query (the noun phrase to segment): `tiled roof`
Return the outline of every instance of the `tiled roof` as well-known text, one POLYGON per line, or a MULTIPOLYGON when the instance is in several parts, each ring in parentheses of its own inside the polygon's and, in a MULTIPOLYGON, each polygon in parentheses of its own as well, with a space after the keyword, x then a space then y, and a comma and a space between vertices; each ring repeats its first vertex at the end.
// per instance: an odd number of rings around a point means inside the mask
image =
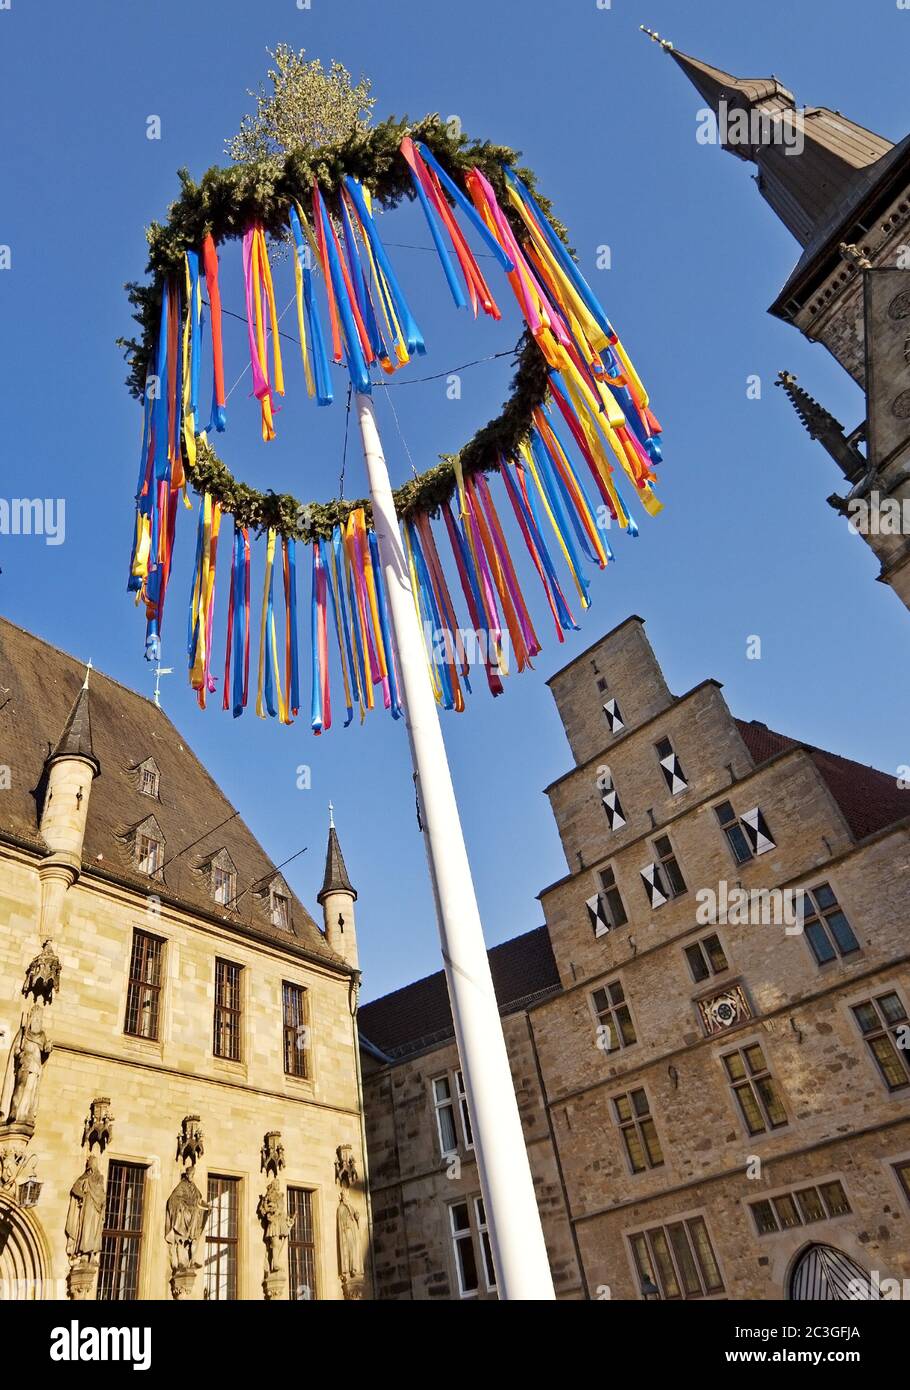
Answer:
MULTIPOLYGON (((83 866, 142 892, 155 891, 185 907, 221 920, 227 930, 250 931, 342 966, 304 906, 291 894, 291 932, 270 925, 268 886, 278 872, 252 834, 162 710, 152 702, 93 669, 87 690, 77 706, 80 739, 88 739, 101 771, 92 784, 83 852, 83 866), (153 816, 165 840, 163 880, 152 880, 133 864, 132 834, 148 818, 153 816), (223 847, 236 867, 239 899, 231 910, 212 901, 207 863, 223 847), (159 796, 148 796, 139 791, 138 765, 152 756, 160 772, 159 796)), ((67 654, 0 618, 0 762, 11 768, 11 787, 0 795, 0 837, 6 836, 46 854, 38 828, 45 760, 58 743, 83 683, 84 666, 67 654)))
POLYGON ((789 748, 804 747, 813 760, 843 814, 852 833, 858 840, 910 815, 910 790, 900 790, 895 776, 772 731, 758 721, 745 721, 737 719, 736 724, 755 762, 761 763, 789 748))
MULTIPOLYGON (((444 973, 441 971, 360 1007, 358 1020, 361 1036, 388 1056, 396 1060, 454 1037, 454 1030, 444 973)), ((561 987, 547 928, 541 927, 489 949, 488 953, 496 996, 502 1014, 513 1013, 561 987)))

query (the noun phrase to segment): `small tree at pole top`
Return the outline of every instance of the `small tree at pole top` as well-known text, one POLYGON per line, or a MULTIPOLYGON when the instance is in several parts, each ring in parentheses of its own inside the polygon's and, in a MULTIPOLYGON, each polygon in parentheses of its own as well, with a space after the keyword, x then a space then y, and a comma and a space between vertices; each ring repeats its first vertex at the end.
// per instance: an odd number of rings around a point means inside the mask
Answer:
POLYGON ((287 48, 276 49, 272 99, 263 94, 232 148, 250 162, 208 171, 198 184, 181 172, 182 191, 166 222, 148 229, 150 284, 128 286, 142 335, 128 342, 129 384, 144 411, 129 587, 146 610, 146 656, 157 661, 178 513, 190 487, 200 496, 188 642, 188 670, 201 707, 217 688, 213 624, 220 526, 225 514, 234 521, 227 580, 222 705, 239 717, 250 697, 251 541, 264 539, 265 569, 258 643, 256 714, 292 724, 301 704, 296 568, 299 543, 310 548, 310 724, 318 735, 333 723, 331 666, 340 674, 347 725, 380 702, 407 727, 449 993, 500 1297, 537 1299, 555 1296, 437 706, 462 711, 471 688, 471 647, 495 696, 512 668, 522 671, 542 648, 513 560, 514 546, 526 549, 559 640, 577 626, 567 593, 584 609, 590 604, 584 558, 601 569, 614 559, 606 527, 638 535, 629 497, 651 515, 661 510, 655 492, 660 428, 624 346, 568 249, 566 233, 513 151, 451 131, 437 116, 368 126, 369 84, 354 86, 339 64, 326 75, 287 48), (448 290, 457 307, 499 318, 498 284, 514 295, 525 322, 510 399, 462 449, 393 493, 373 409, 372 386, 428 350, 380 235, 380 218, 405 196, 419 200, 448 290), (301 363, 294 369, 319 407, 334 400, 333 366, 346 369, 356 402, 370 498, 304 503, 241 483, 217 454, 211 438, 227 431, 219 245, 241 239, 250 369, 265 442, 276 437, 274 403, 286 388, 269 246, 290 239, 301 363), (275 565, 280 569, 284 663, 280 662, 274 591, 275 565), (497 289, 487 282, 472 248, 479 244, 496 263, 497 289), (337 137, 320 146, 284 142, 332 128, 337 137), (314 103, 322 82, 332 85, 324 124, 314 103), (211 406, 201 406, 203 373, 210 378, 211 406), (515 527, 502 523, 503 502, 512 511, 515 527), (458 594, 470 621, 459 627, 458 594))

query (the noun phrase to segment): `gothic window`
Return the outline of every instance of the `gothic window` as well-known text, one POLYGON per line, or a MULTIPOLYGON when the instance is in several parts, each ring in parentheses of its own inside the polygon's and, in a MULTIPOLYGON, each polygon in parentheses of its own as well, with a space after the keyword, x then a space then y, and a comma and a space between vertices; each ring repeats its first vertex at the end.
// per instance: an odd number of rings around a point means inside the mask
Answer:
POLYGON ((749 1204, 758 1235, 771 1234, 850 1213, 851 1207, 842 1183, 837 1179, 816 1185, 793 1190, 749 1204))
POLYGON ((618 831, 626 825, 624 814, 609 768, 603 768, 598 779, 598 788, 611 831, 618 831))
POLYGON ((900 997, 896 992, 889 992, 853 1006, 852 1011, 880 1073, 889 1091, 897 1091, 910 1085, 910 1056, 907 1049, 910 1045, 910 1024, 900 997))
POLYGON ((285 981, 282 986, 284 1057, 284 1070, 286 1075, 307 1079, 310 1073, 309 1059, 310 1055, 310 1046, 307 993, 306 989, 299 985, 285 981))
POLYGON ((203 1297, 207 1300, 225 1301, 238 1299, 238 1216, 240 1179, 209 1174, 207 1199, 211 1206, 206 1228, 204 1266, 204 1282, 203 1297))
POLYGON ((623 1138, 628 1159, 633 1173, 639 1173, 651 1168, 662 1166, 664 1161, 661 1145, 650 1112, 648 1099, 644 1089, 638 1088, 612 1099, 615 1120, 623 1138))
POLYGON ((786 1125, 788 1120, 776 1083, 770 1074, 761 1046, 757 1044, 749 1044, 723 1056, 723 1061, 731 1087, 749 1134, 753 1136, 786 1125))
POLYGON ((162 939, 136 928, 133 936, 128 985, 126 1014, 124 1030, 129 1035, 156 1041, 159 1036, 164 943, 162 939))
POLYGON ((668 789, 673 796, 686 790, 688 785, 679 760, 668 738, 663 738, 655 745, 658 758, 668 789))
POLYGON ((656 1289, 662 1299, 689 1299, 722 1293, 724 1285, 703 1217, 695 1217, 630 1235, 629 1239, 643 1297, 651 1289, 656 1289))
POLYGON ((105 1210, 96 1298, 100 1301, 134 1300, 138 1298, 144 1196, 145 1168, 138 1165, 112 1161, 109 1166, 105 1198, 105 1210))
POLYGON ((311 1190, 294 1187, 287 1187, 288 1215, 295 1218, 288 1239, 289 1283, 289 1296, 291 1301, 315 1300, 317 1296, 316 1265, 316 1246, 313 1204, 313 1194, 311 1190))
POLYGON ((605 1051, 610 1052, 633 1045, 638 1041, 621 982, 614 980, 594 990, 590 996, 597 1022, 598 1045, 605 1051))
POLYGON ((627 924, 628 918, 612 867, 608 867, 600 872, 601 892, 585 902, 595 937, 602 936, 627 924))
POLYGON ((811 890, 804 890, 802 921, 804 935, 818 964, 824 965, 836 959, 860 951, 860 946, 830 886, 826 882, 811 890))
POLYGON ((685 949, 685 954, 694 982, 699 983, 714 975, 724 972, 729 968, 723 948, 719 938, 716 934, 710 934, 685 949))
POLYGON ((215 993, 213 1050, 215 1056, 238 1062, 241 1057, 241 965, 217 958, 215 962, 215 993))

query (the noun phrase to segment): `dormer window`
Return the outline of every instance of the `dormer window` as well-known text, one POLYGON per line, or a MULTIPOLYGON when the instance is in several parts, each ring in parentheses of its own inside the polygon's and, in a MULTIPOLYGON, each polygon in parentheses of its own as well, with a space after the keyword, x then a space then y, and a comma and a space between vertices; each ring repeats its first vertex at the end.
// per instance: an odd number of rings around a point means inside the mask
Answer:
POLYGON ((236 876, 233 870, 214 866, 212 873, 212 889, 215 902, 226 907, 236 897, 236 876))
POLYGON ((272 926, 286 931, 290 930, 290 900, 287 894, 278 889, 272 888, 270 892, 270 919, 272 926))
POLYGON ((160 772, 153 758, 149 758, 140 763, 136 770, 138 791, 142 794, 158 799, 160 784, 160 772))
POLYGON ((234 904, 237 894, 237 874, 232 858, 226 849, 222 848, 207 861, 210 891, 214 902, 223 908, 229 908, 234 904))
POLYGON ((160 873, 163 863, 163 842, 150 833, 141 831, 136 834, 135 849, 137 866, 141 872, 151 876, 156 876, 160 873))

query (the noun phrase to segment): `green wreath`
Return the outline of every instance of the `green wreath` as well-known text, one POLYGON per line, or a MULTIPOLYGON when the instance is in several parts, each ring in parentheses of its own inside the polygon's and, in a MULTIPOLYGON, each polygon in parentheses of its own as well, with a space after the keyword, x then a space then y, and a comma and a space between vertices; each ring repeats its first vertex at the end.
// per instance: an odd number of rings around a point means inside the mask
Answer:
MULTIPOLYGON (((524 233, 521 221, 508 204, 501 165, 511 165, 534 195, 560 239, 568 245, 567 229, 553 217, 550 202, 539 192, 533 171, 517 166, 518 153, 506 146, 476 141, 450 130, 437 114, 415 123, 390 119, 368 130, 359 131, 343 144, 311 150, 297 148, 278 159, 208 170, 197 184, 185 169, 179 171, 182 193, 170 207, 166 223, 153 222, 148 229, 150 284, 129 283, 126 288, 142 336, 118 339, 131 366, 126 382, 132 395, 141 401, 157 335, 163 281, 182 270, 184 253, 211 234, 216 243, 241 238, 249 224, 257 220, 275 241, 285 239, 291 204, 308 196, 315 179, 325 195, 338 192, 344 174, 353 176, 368 189, 379 206, 389 210, 414 194, 409 172, 398 150, 405 135, 425 143, 456 183, 471 167, 478 167, 493 186, 516 235, 524 233)), ((393 493, 398 516, 405 518, 418 511, 433 513, 455 493, 454 457, 466 474, 495 471, 502 456, 511 456, 530 433, 532 411, 543 404, 547 391, 548 367, 532 338, 525 332, 516 346, 517 365, 509 396, 499 415, 480 428, 455 456, 442 454, 440 463, 404 483, 393 493)), ((365 507, 368 523, 372 512, 366 499, 302 503, 291 494, 260 491, 236 479, 207 438, 199 437, 196 462, 183 461, 188 480, 198 494, 209 493, 239 524, 260 531, 273 527, 279 534, 306 542, 330 535, 355 507, 365 507)))

